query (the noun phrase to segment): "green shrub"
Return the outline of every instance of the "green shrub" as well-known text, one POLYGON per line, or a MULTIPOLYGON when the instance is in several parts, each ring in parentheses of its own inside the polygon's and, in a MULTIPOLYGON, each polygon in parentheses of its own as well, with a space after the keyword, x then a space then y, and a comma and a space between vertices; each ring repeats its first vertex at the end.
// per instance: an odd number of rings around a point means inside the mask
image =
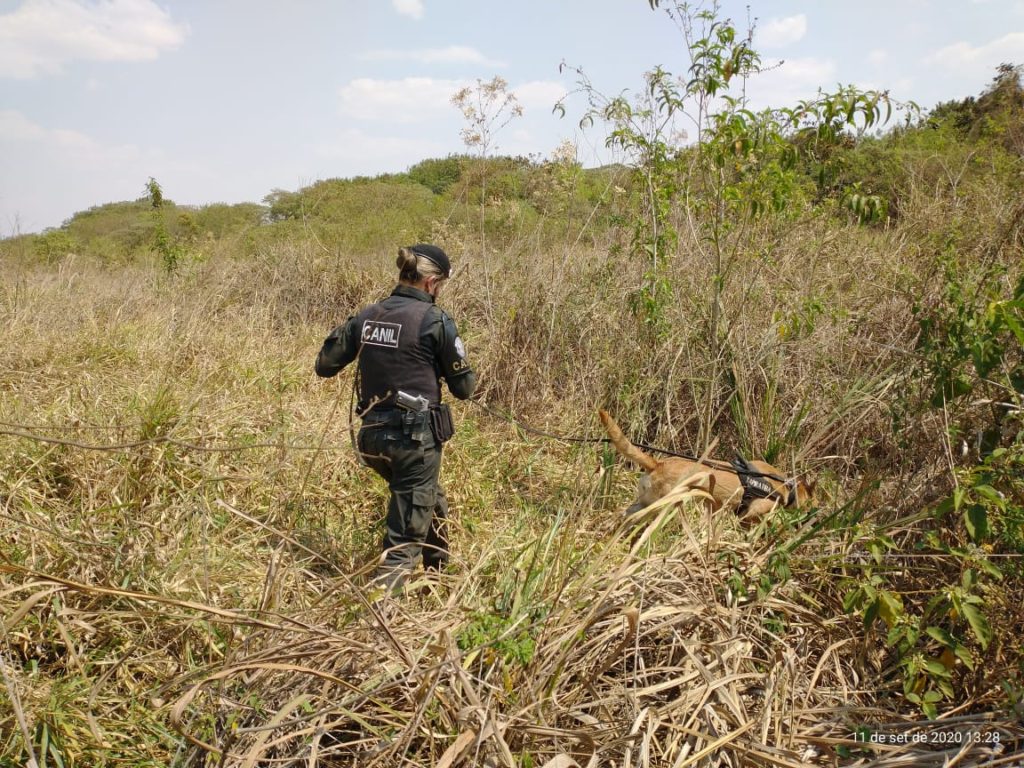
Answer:
POLYGON ((428 159, 414 165, 408 170, 408 177, 413 181, 426 187, 436 194, 441 195, 445 193, 461 179, 463 168, 468 158, 463 155, 450 155, 445 158, 439 159, 428 159))
POLYGON ((37 258, 48 263, 60 260, 77 249, 76 239, 63 229, 49 229, 34 239, 33 244, 33 250, 37 258))

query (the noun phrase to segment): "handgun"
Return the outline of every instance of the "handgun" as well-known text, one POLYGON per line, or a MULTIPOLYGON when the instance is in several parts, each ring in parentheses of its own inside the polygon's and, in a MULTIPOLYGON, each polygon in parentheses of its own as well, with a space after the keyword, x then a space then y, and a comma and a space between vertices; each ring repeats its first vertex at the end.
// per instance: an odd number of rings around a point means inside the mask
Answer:
POLYGON ((399 390, 396 394, 395 401, 398 406, 408 411, 417 412, 423 412, 428 410, 429 406, 429 400, 422 396, 414 396, 399 390))

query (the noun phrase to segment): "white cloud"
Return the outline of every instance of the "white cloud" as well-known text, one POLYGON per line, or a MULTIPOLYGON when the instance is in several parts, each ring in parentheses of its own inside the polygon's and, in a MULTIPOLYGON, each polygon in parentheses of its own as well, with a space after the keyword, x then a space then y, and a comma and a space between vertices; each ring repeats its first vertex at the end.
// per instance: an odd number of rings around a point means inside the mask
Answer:
POLYGON ((805 57, 786 60, 776 67, 752 77, 747 87, 747 93, 754 108, 795 106, 797 102, 815 97, 819 88, 829 91, 835 89, 837 68, 834 60, 812 57, 805 57))
POLYGON ((21 142, 38 140, 44 136, 45 132, 41 127, 31 121, 19 112, 12 110, 0 110, 0 141, 21 142))
POLYGON ((110 61, 139 61, 155 59, 164 51, 176 48, 185 38, 187 27, 172 20, 167 12, 150 0, 102 0, 96 3, 85 0, 28 0, 10 13, 0 16, 0 77, 27 79, 43 74, 60 73, 66 63, 77 60, 110 61))
POLYGON ((83 133, 66 128, 46 128, 37 124, 19 112, 12 110, 0 110, 0 144, 34 145, 35 149, 41 149, 59 156, 63 162, 68 163, 79 169, 99 169, 108 168, 115 164, 134 163, 142 158, 142 153, 136 145, 106 145, 83 133))
MULTIPOLYGON (((451 97, 462 88, 474 86, 474 81, 467 79, 437 79, 421 77, 410 77, 396 80, 363 78, 352 80, 339 90, 341 113, 348 117, 363 120, 386 120, 397 123, 413 123, 431 116, 457 113, 451 103, 451 97)), ((508 89, 515 96, 520 106, 528 109, 551 110, 556 102, 567 94, 564 84, 553 81, 530 81, 508 89)))
POLYGON ((450 101, 453 94, 461 88, 468 85, 468 81, 436 79, 420 77, 409 77, 397 80, 381 80, 366 78, 355 79, 340 89, 341 111, 346 116, 363 120, 388 120, 401 123, 409 123, 423 120, 426 116, 454 110, 450 101))
POLYGON ((490 59, 476 49, 466 46, 453 46, 443 48, 413 49, 404 50, 396 49, 379 49, 367 52, 359 57, 365 60, 407 60, 426 64, 441 63, 467 63, 501 67, 508 66, 505 62, 490 59))
POLYGON ((976 46, 966 42, 958 42, 940 49, 926 57, 925 61, 928 65, 937 66, 962 75, 968 74, 972 77, 992 76, 999 63, 1008 62, 1018 63, 1024 51, 1024 32, 1014 32, 985 44, 976 46))
POLYGON ((521 106, 525 108, 536 108, 551 111, 555 104, 568 94, 564 84, 552 81, 531 81, 517 86, 511 89, 521 106))
POLYGON ((422 0, 392 0, 392 4, 395 10, 400 14, 416 19, 422 18, 424 11, 424 6, 422 0))
POLYGON ((790 17, 769 19, 762 27, 758 27, 755 33, 756 42, 768 48, 777 47, 782 47, 800 40, 805 36, 807 29, 807 19, 805 14, 800 14, 790 17))
POLYGON ((881 49, 874 49, 869 52, 867 59, 868 63, 874 66, 880 66, 886 63, 888 59, 888 52, 881 49))
POLYGON ((118 145, 105 143, 79 131, 42 126, 15 110, 0 110, 0 230, 30 232, 57 225, 74 212, 111 200, 133 199, 142 195, 144 179, 155 173, 164 183, 169 165, 156 152, 146 152, 132 144, 118 145))

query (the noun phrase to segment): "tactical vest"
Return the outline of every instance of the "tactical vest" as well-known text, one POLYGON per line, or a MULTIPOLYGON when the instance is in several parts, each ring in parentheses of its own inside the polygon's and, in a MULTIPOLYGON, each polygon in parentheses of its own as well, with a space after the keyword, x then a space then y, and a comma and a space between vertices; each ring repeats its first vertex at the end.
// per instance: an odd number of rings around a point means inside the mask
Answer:
POLYGON ((412 395, 426 397, 432 405, 439 404, 441 397, 439 377, 435 366, 434 351, 421 342, 421 330, 428 311, 433 305, 427 302, 405 297, 392 296, 361 311, 356 317, 361 341, 359 357, 360 387, 360 410, 364 410, 371 401, 377 400, 381 406, 393 406, 395 392, 401 390, 412 395))

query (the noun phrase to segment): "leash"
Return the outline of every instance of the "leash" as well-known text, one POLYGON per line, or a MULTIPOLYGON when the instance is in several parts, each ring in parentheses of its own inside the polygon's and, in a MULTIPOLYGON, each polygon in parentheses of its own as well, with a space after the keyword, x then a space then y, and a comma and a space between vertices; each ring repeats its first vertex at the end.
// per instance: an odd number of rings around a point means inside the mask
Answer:
MULTIPOLYGON (((786 484, 790 481, 773 473, 766 473, 750 469, 740 469, 729 463, 704 458, 685 453, 675 452, 662 448, 641 443, 632 443, 637 447, 645 450, 683 459, 704 465, 712 468, 725 470, 741 476, 756 477, 765 477, 786 484)), ((470 398, 469 402, 473 403, 488 413, 509 423, 530 434, 564 442, 579 443, 609 444, 613 441, 609 437, 599 438, 591 438, 560 435, 535 428, 522 422, 511 415, 487 405, 478 399, 470 398)))
POLYGON ((366 461, 362 453, 358 447, 356 430, 355 425, 355 415, 358 414, 361 418, 364 413, 359 413, 356 402, 356 396, 360 378, 360 373, 358 365, 358 352, 357 357, 355 371, 353 378, 349 406, 349 424, 348 429, 351 447, 360 465, 364 467, 368 466, 366 461))

